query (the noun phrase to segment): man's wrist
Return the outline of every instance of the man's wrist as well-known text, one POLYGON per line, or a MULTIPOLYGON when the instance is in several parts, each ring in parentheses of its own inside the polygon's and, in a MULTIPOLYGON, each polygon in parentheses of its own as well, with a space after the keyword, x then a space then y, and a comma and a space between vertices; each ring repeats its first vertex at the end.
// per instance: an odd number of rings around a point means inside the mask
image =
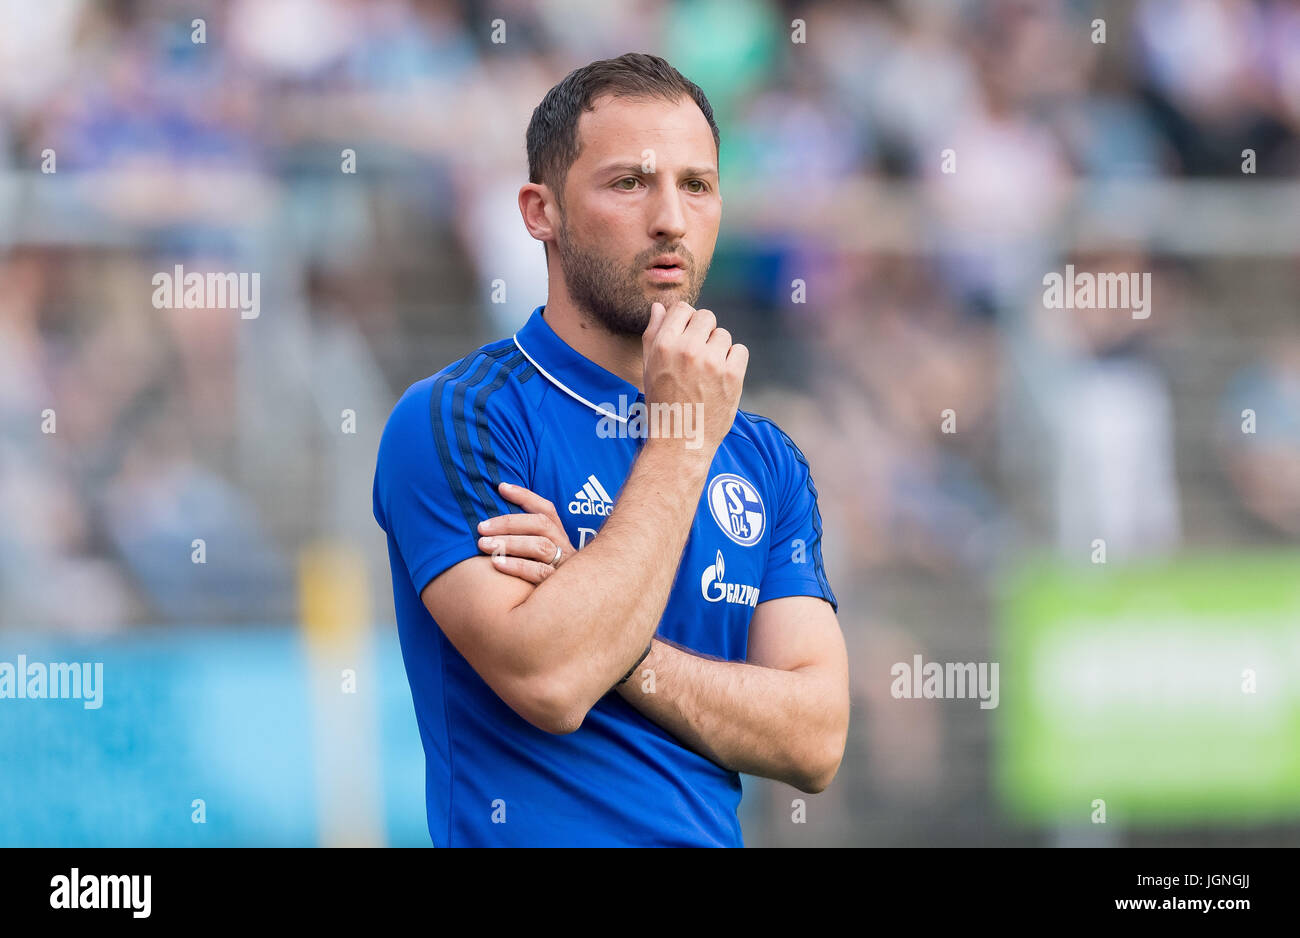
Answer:
POLYGON ((651 466, 671 474, 674 478, 684 479, 702 486, 716 454, 716 447, 702 447, 694 450, 686 446, 684 440, 679 439, 651 437, 645 441, 640 458, 651 466))
POLYGON ((616 683, 616 687, 626 684, 636 671, 646 659, 649 655, 653 646, 653 638, 652 641, 648 644, 638 660, 620 680, 616 683))

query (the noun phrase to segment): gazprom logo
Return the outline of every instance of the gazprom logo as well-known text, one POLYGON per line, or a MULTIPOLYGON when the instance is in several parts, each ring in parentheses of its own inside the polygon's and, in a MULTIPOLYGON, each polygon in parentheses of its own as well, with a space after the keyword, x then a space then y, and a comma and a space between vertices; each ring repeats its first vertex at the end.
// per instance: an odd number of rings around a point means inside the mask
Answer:
POLYGON ((719 474, 710 483, 708 489, 708 502, 715 521, 728 537, 741 546, 751 546, 757 543, 764 533, 765 521, 765 509, 757 489, 747 480, 735 474, 719 474))
POLYGON ((746 605, 752 607, 756 605, 760 588, 746 584, 727 583, 724 579, 725 569, 723 555, 718 550, 714 564, 706 567, 701 577, 701 593, 708 603, 725 601, 733 604, 746 605))

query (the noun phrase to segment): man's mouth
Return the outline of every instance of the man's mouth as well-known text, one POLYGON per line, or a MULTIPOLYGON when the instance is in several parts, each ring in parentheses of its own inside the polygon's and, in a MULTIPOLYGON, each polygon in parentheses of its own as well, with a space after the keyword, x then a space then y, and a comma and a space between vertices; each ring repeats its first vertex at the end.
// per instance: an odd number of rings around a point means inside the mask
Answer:
POLYGON ((662 283, 677 283, 684 279, 685 267, 683 259, 677 254, 665 254, 652 259, 652 264, 647 268, 648 276, 653 282, 662 283))
POLYGON ((666 264, 652 266, 647 269, 648 275, 652 281, 665 283, 683 281, 685 274, 685 268, 679 265, 666 264))

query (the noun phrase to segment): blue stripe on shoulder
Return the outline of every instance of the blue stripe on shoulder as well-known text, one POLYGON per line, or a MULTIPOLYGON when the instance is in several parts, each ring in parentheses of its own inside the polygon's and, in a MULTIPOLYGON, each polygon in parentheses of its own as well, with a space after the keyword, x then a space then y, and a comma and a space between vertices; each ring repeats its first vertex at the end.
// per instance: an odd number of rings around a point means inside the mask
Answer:
MULTIPOLYGON (((521 510, 501 498, 497 490, 502 480, 492 444, 487 419, 487 402, 491 395, 501 388, 524 360, 524 356, 517 352, 500 362, 491 382, 479 388, 472 402, 471 409, 483 460, 484 473, 489 485, 483 486, 490 494, 490 500, 483 504, 490 509, 492 515, 504 514, 514 510, 521 510), (496 510, 499 505, 501 510, 496 510)), ((464 458, 469 459, 473 455, 467 447, 464 451, 464 458)), ((461 437, 461 428, 458 424, 457 435, 461 437)), ((481 479, 475 474, 475 479, 478 483, 481 479)))
POLYGON ((466 388, 484 379, 489 369, 514 351, 513 345, 501 345, 495 348, 488 347, 464 358, 451 370, 436 380, 431 391, 430 412, 433 434, 441 466, 471 532, 476 530, 478 522, 489 515, 479 516, 465 482, 465 475, 456 465, 452 457, 449 428, 442 411, 448 385, 454 382, 451 406, 451 429, 456 435, 459 449, 468 474, 474 477, 480 487, 485 487, 475 471, 472 453, 468 452, 468 439, 464 432, 464 419, 461 414, 466 388), (477 361, 480 365, 466 382, 463 377, 477 361))

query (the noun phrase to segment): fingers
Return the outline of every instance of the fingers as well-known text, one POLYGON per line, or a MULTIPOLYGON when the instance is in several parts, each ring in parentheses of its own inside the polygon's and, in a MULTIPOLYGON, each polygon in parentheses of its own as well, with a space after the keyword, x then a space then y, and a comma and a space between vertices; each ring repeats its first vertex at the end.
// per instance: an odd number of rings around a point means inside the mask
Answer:
POLYGON ((716 318, 712 311, 705 309, 695 309, 684 301, 679 301, 670 309, 665 310, 662 303, 656 302, 652 304, 650 321, 643 336, 647 346, 661 335, 668 339, 685 334, 702 343, 706 342, 716 327, 716 318))
POLYGON ((481 536, 515 535, 544 536, 555 539, 558 534, 554 520, 548 516, 534 513, 529 514, 514 513, 495 517, 480 523, 478 531, 481 536))
POLYGON ((502 482, 499 486, 500 494, 509 501, 525 509, 525 511, 550 517, 559 523, 558 515, 552 502, 540 496, 523 486, 502 482))
POLYGON ((548 564, 532 560, 498 554, 493 554, 492 561, 494 568, 505 574, 519 578, 535 584, 540 584, 556 570, 548 564))
POLYGON ((535 536, 507 535, 503 536, 481 537, 478 542, 479 549, 486 553, 495 555, 502 554, 517 558, 534 560, 550 565, 551 560, 556 557, 557 544, 547 536, 535 536))
POLYGON ((718 327, 713 330, 706 343, 706 346, 719 351, 724 354, 730 347, 732 343, 732 337, 729 331, 724 328, 718 327))
MULTIPOLYGON (((696 311, 688 304, 683 301, 678 301, 671 309, 666 312, 657 334, 669 336, 677 336, 682 334, 696 311)), ((657 307, 663 305, 656 302, 657 307)))
POLYGON ((728 366, 732 373, 742 377, 744 376, 749 360, 749 351, 745 345, 741 344, 732 344, 728 352, 726 361, 728 366))
POLYGON ((716 317, 713 312, 707 309, 699 309, 694 311, 684 331, 684 336, 689 340, 703 344, 707 342, 717 325, 716 317))
POLYGON ((643 339, 646 344, 652 342, 660 330, 666 317, 667 312, 663 304, 659 302, 654 302, 651 307, 650 318, 646 328, 643 334, 643 339))
MULTIPOLYGON (((550 563, 555 556, 557 547, 562 551, 557 566, 574 553, 574 549, 552 503, 522 486, 502 482, 498 489, 508 500, 528 510, 527 513, 511 513, 487 519, 478 525, 480 550, 495 555, 505 555, 530 562, 537 561, 554 570, 550 563)), ((540 578, 529 576, 530 582, 538 582, 548 576, 547 571, 540 578)))

